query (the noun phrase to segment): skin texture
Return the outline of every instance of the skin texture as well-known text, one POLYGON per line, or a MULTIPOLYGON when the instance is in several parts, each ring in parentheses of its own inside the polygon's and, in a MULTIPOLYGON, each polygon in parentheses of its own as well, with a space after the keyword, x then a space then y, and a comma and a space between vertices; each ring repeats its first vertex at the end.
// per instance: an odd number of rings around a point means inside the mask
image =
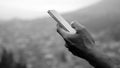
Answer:
POLYGON ((80 24, 76 22, 74 22, 70 25, 77 31, 76 34, 72 34, 70 33, 64 29, 63 28, 63 27, 58 24, 57 27, 57 31, 62 37, 66 43, 65 45, 72 54, 79 57, 84 59, 88 61, 93 67, 98 68, 119 68, 118 65, 117 63, 116 65, 116 61, 112 59, 103 53, 99 51, 96 49, 95 49, 94 45, 95 47, 95 42, 91 35, 90 34, 83 25, 80 24))

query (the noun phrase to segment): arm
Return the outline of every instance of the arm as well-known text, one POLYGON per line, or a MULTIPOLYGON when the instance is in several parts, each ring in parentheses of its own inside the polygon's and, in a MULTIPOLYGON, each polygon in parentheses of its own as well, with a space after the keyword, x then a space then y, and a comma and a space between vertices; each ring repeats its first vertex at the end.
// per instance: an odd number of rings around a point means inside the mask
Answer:
POLYGON ((71 53, 86 60, 92 65, 96 68, 116 68, 118 67, 114 67, 118 65, 113 62, 117 62, 113 60, 106 55, 94 48, 95 43, 93 39, 89 33, 85 28, 86 27, 81 26, 80 24, 75 22, 75 24, 74 22, 71 26, 78 32, 75 34, 71 34, 63 29, 62 27, 58 25, 57 30, 58 33, 62 36, 66 43, 66 46, 70 52, 73 52, 71 53))
POLYGON ((117 66, 111 62, 113 62, 115 61, 111 60, 111 58, 107 57, 109 56, 103 55, 104 54, 98 51, 94 50, 91 51, 91 49, 89 52, 81 51, 77 48, 75 47, 70 46, 69 48, 68 46, 69 52, 70 50, 73 54, 86 60, 93 66, 96 68, 114 68, 114 66, 117 66))

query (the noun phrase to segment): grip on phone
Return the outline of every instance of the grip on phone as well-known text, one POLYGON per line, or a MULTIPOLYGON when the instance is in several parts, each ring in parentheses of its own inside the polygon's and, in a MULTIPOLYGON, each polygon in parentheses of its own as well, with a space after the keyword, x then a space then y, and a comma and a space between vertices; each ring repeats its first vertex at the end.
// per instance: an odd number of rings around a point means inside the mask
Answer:
POLYGON ((64 28, 69 32, 74 34, 75 32, 76 34, 76 30, 72 28, 70 24, 61 16, 54 10, 48 10, 49 15, 56 21, 61 25, 64 27, 62 28, 64 28))

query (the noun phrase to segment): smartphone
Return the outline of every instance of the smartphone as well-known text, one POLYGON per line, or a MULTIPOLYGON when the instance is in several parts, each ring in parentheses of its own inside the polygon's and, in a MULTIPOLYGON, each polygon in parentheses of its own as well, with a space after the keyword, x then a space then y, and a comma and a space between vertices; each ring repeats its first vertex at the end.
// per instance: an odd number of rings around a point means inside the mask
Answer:
POLYGON ((74 34, 75 32, 76 34, 76 30, 72 28, 70 24, 57 12, 54 10, 48 10, 48 14, 59 24, 65 29, 69 32, 74 34))

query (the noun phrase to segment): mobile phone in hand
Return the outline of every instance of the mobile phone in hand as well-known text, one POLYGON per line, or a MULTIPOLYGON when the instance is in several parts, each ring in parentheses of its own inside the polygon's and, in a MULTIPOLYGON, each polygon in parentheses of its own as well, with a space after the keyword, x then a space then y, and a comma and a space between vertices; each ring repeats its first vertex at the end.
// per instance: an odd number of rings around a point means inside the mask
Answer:
POLYGON ((72 28, 70 24, 58 13, 54 10, 48 10, 48 14, 60 25, 69 32, 73 34, 77 33, 76 32, 76 30, 72 28))

